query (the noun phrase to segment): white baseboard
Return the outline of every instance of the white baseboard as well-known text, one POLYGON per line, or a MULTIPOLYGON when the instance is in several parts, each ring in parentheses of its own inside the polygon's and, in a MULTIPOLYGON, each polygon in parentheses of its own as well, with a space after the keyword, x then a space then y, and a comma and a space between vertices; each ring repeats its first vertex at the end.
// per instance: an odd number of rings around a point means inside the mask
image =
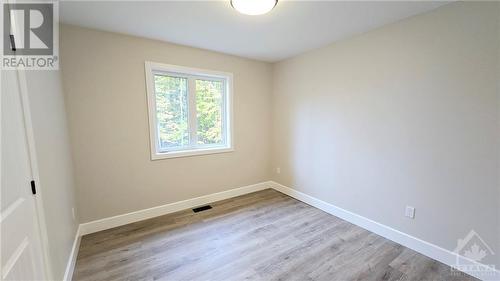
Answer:
POLYGON ((68 261, 65 272, 63 281, 71 281, 72 279, 73 274, 78 254, 81 238, 80 227, 78 227, 76 232, 75 237, 73 244, 68 261))
MULTIPOLYGON (((453 252, 395 229, 341 208, 301 192, 280 184, 273 181, 269 181, 199 197, 177 202, 120 215, 80 224, 65 274, 65 280, 70 280, 72 275, 78 251, 80 236, 139 221, 163 215, 230 198, 266 189, 271 188, 347 221, 418 252, 431 258, 453 267, 457 262, 457 255, 453 252)), ((470 260, 460 255, 459 260, 475 266, 486 272, 493 272, 493 274, 486 276, 473 272, 463 271, 482 280, 492 281, 493 280, 500 280, 500 271, 492 269, 482 264, 470 260)))
POLYGON ((80 235, 84 235, 112 228, 147 219, 175 212, 226 199, 262 190, 267 188, 271 188, 271 182, 264 182, 211 194, 186 200, 137 211, 89 222, 87 223, 80 224, 80 235))
MULTIPOLYGON (((433 244, 397 230, 367 218, 351 212, 301 192, 275 182, 271 181, 269 186, 278 191, 324 211, 379 235, 413 250, 438 261, 453 267, 457 264, 457 255, 453 252, 433 244)), ((460 256, 461 264, 470 264, 479 267, 482 274, 475 271, 463 271, 466 273, 482 280, 500 280, 500 271, 492 269, 485 265, 473 261, 464 257, 460 256), (492 275, 485 275, 486 272, 492 275)))

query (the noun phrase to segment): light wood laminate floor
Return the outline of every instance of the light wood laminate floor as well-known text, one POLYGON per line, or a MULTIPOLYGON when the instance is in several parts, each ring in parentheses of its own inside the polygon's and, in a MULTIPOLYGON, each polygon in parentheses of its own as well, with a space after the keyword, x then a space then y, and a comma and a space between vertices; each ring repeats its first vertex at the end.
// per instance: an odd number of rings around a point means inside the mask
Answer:
POLYGON ((213 209, 197 213, 187 210, 83 236, 74 273, 73 280, 170 280, 174 281, 189 280, 408 280, 476 280, 466 275, 453 274, 449 267, 386 239, 271 189, 212 203, 213 209))

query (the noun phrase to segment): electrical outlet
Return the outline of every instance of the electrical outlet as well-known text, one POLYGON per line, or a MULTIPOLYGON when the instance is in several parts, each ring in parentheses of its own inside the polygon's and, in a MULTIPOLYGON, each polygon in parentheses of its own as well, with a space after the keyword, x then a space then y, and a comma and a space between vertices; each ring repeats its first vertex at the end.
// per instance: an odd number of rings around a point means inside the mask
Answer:
POLYGON ((73 221, 77 221, 76 220, 75 208, 72 208, 72 215, 73 221))
POLYGON ((405 216, 409 218, 414 219, 415 215, 415 208, 410 206, 406 206, 405 212, 405 216))
POLYGON ((276 169, 276 173, 279 174, 281 173, 281 171, 280 167, 277 167, 276 169))

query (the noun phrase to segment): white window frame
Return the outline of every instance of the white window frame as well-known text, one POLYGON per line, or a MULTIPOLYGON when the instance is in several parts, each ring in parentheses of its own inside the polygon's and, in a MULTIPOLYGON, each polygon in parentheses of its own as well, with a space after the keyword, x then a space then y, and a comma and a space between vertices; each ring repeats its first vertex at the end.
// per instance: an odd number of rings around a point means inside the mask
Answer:
MULTIPOLYGON (((232 73, 179 66, 176 65, 164 64, 146 61, 145 66, 146 85, 148 106, 150 141, 151 159, 156 160, 169 158, 184 157, 229 152, 234 151, 233 124, 232 111, 233 77, 232 73), (195 101, 194 79, 198 78, 214 80, 224 80, 226 88, 225 91, 225 110, 223 114, 224 119, 223 126, 223 133, 225 137, 225 144, 222 146, 190 147, 182 150, 160 151, 157 127, 156 108, 156 100, 154 80, 154 75, 159 73, 176 77, 188 77, 188 104, 195 101)), ((189 130, 196 130, 197 126, 196 112, 190 111, 188 116, 189 130)), ((188 108, 194 108, 191 104, 188 108)), ((191 131, 190 135, 194 134, 191 131)))

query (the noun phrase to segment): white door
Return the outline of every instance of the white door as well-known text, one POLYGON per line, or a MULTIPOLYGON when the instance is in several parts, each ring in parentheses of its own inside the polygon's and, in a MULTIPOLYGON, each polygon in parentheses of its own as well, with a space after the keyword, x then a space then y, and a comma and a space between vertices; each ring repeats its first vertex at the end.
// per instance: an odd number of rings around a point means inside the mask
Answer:
POLYGON ((1 161, 0 222, 0 242, 1 280, 45 280, 40 234, 35 203, 36 198, 32 193, 31 184, 32 176, 22 103, 19 80, 17 71, 11 70, 1 70, 1 97, 0 101, 1 107, 1 161))

